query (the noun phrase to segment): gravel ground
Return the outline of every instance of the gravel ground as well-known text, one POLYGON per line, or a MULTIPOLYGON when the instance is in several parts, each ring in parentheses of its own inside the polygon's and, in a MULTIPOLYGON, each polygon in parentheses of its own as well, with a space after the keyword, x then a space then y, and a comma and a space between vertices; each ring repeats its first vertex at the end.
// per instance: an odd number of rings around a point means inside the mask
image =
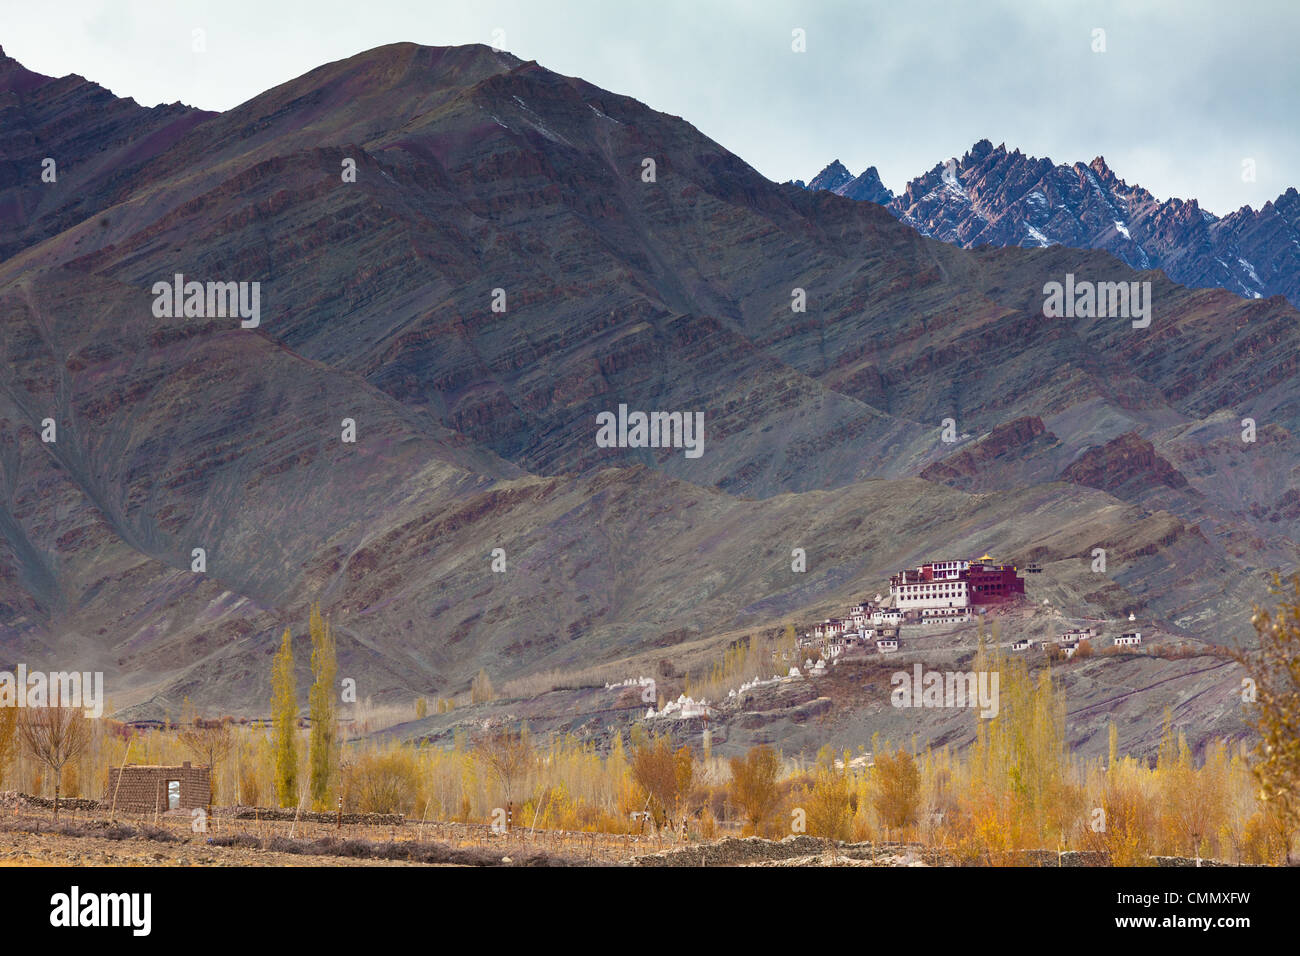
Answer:
POLYGON ((311 856, 242 848, 210 846, 203 842, 172 844, 157 842, 138 837, 116 840, 90 836, 76 837, 45 833, 24 833, 9 831, 0 833, 0 866, 134 866, 157 867, 180 866, 425 866, 408 862, 356 859, 334 856, 311 856))
MULTIPOLYGON (((47 811, 15 807, 0 811, 0 866, 309 866, 584 865, 627 865, 645 867, 753 866, 943 866, 955 863, 940 849, 911 844, 885 843, 842 844, 833 848, 825 840, 793 835, 780 841, 730 837, 708 842, 679 843, 669 838, 519 829, 504 837, 484 825, 437 822, 391 826, 356 825, 339 828, 311 822, 253 821, 215 817, 213 833, 191 833, 188 817, 122 817, 114 824, 99 812, 62 814, 56 827, 47 811), (284 852, 282 842, 275 849, 211 843, 236 834, 256 838, 263 846, 289 839, 304 853, 284 852), (438 861, 431 863, 348 854, 342 842, 368 853, 378 850, 438 861), (339 849, 340 853, 320 853, 328 845, 339 849), (72 832, 50 832, 68 827, 72 832)), ((1029 866, 1105 866, 1101 854, 1028 851, 1016 862, 1029 866)), ((1157 866, 1195 866, 1198 861, 1160 857, 1151 860, 1157 866)))

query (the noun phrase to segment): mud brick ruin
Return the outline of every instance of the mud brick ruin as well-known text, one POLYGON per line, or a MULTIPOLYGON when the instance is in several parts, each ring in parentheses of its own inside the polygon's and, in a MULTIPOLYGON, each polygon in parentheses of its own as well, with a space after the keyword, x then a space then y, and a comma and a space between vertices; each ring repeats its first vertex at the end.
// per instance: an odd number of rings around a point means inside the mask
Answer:
POLYGON ((147 812, 207 807, 211 796, 209 767, 193 767, 188 760, 180 766, 136 765, 110 769, 108 787, 103 799, 105 804, 130 812, 147 812))

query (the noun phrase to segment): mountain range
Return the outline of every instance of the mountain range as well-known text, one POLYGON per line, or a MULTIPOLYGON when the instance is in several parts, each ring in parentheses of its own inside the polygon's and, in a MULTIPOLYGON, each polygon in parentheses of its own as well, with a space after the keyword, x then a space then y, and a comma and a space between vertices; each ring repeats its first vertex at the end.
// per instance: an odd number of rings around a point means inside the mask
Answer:
POLYGON ((1118 178, 1101 156, 1086 164, 1059 165, 980 140, 959 160, 939 164, 911 181, 898 196, 884 186, 874 166, 856 178, 836 159, 804 187, 877 203, 926 236, 968 248, 986 245, 1034 248, 1057 244, 1106 251, 1137 270, 1159 269, 1179 284, 1197 288, 1219 287, 1249 299, 1280 295, 1300 306, 1300 193, 1293 187, 1256 211, 1248 205, 1220 218, 1201 208, 1195 199, 1158 201, 1149 191, 1118 178))
MULTIPOLYGON (((393 44, 325 65, 218 115, 176 105, 145 109, 79 77, 44 78, 0 53, 0 344, 0 661, 104 671, 112 708, 121 716, 177 714, 184 696, 207 710, 265 714, 271 656, 285 627, 293 630, 305 683, 307 607, 318 600, 336 626, 341 673, 376 701, 460 692, 481 667, 496 680, 613 662, 825 616, 882 587, 893 570, 933 558, 983 554, 1045 566, 1034 595, 1065 618, 1139 616, 1170 640, 1229 644, 1245 635, 1272 570, 1300 567, 1300 323, 1282 294, 1254 298, 1178 283, 1155 267, 1138 270, 1105 250, 1049 245, 965 248, 929 237, 876 204, 772 182, 680 118, 491 48, 393 44), (1068 274, 1101 282, 1150 282, 1153 320, 1144 330, 1117 316, 1045 318, 1043 285, 1068 274), (704 413, 704 453, 695 459, 674 448, 600 446, 596 416, 619 408, 704 413), (186 281, 260 284, 260 322, 211 313, 159 317, 153 289, 181 274, 186 281), (1106 573, 1092 571, 1096 547, 1109 553, 1106 573)), ((1232 701, 1233 679, 1197 698, 1232 701)))

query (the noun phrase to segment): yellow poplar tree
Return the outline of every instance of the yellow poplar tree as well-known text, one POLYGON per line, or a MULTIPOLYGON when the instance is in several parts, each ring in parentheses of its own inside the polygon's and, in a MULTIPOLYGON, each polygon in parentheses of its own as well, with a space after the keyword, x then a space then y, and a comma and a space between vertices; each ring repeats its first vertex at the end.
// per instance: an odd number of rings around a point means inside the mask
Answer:
POLYGON ((844 755, 843 767, 836 767, 833 754, 824 747, 813 773, 813 783, 805 788, 803 795, 807 817, 807 830, 809 835, 834 840, 847 840, 850 835, 850 826, 856 809, 854 789, 848 771, 848 754, 844 755))
POLYGON ((882 825, 896 833, 905 827, 917 822, 921 796, 920 770, 911 754, 904 750, 900 749, 893 752, 876 750, 873 755, 874 773, 876 786, 873 804, 882 825))
POLYGON ((313 806, 319 810, 328 809, 328 801, 335 784, 339 767, 339 753, 334 689, 337 675, 336 646, 330 625, 322 619, 318 603, 311 607, 309 626, 312 645, 311 662, 313 681, 309 694, 309 709, 311 721, 309 744, 310 790, 313 806))
POLYGON ((3 784, 4 779, 7 768, 17 753, 18 747, 17 721, 18 708, 10 706, 0 706, 0 784, 3 784))
POLYGON ((297 765, 296 732, 297 714, 296 687, 290 629, 286 626, 280 651, 274 656, 272 670, 272 713, 275 762, 276 794, 281 806, 291 806, 296 802, 298 769, 297 765))

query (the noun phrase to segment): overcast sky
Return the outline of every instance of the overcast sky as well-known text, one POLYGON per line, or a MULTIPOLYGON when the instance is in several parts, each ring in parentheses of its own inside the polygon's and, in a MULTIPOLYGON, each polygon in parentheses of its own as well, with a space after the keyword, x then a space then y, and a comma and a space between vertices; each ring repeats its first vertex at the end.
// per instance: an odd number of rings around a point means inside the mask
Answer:
POLYGON ((491 42, 499 29, 510 52, 683 117, 773 180, 808 179, 837 157, 855 174, 874 164, 891 190, 983 138, 1061 163, 1103 156, 1118 176, 1160 197, 1196 198, 1218 215, 1248 203, 1257 208, 1300 180, 1300 3, 1295 0, 947 0, 785 2, 781 0, 457 0, 58 0, 36 3, 1 0, 0 46, 30 69, 52 75, 78 73, 145 105, 177 101, 221 111, 325 62, 396 40, 435 45, 491 42), (792 52, 792 30, 806 31, 806 53, 792 52), (194 29, 205 30, 206 53, 191 50, 194 29), (1245 159, 1255 160, 1256 182, 1242 181, 1245 159), (1094 52, 1096 29, 1104 30, 1105 52, 1094 52))

